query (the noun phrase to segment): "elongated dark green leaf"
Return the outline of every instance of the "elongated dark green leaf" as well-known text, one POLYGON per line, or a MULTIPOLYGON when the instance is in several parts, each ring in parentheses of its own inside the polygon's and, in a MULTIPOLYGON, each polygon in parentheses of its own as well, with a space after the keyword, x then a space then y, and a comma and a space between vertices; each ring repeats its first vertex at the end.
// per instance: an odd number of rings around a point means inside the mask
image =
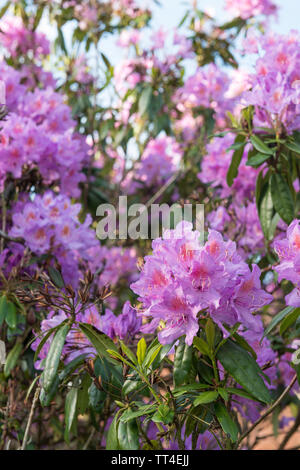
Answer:
POLYGON ((226 391, 229 393, 233 394, 249 399, 256 401, 256 398, 254 397, 249 393, 244 390, 238 388, 228 387, 227 386, 226 391))
POLYGON ((274 210, 271 192, 270 186, 267 182, 267 184, 262 191, 260 204, 259 205, 259 215, 261 226, 265 237, 268 241, 270 238, 270 229, 272 222, 274 210))
POLYGON ((217 357, 225 369, 243 388, 260 401, 264 403, 270 403, 271 399, 270 394, 261 376, 262 372, 255 360, 248 352, 239 345, 229 340, 218 351, 217 357))
POLYGON ((63 288, 64 286, 64 282, 62 277, 59 271, 53 267, 51 266, 49 266, 48 271, 50 277, 55 286, 59 288, 63 288))
POLYGON ((262 338, 262 339, 268 335, 286 316, 294 310, 294 307, 290 306, 286 307, 280 312, 273 317, 270 323, 265 330, 263 335, 262 338))
POLYGON ((78 394, 78 388, 77 386, 73 386, 68 393, 66 397, 65 406, 65 432, 64 437, 67 443, 68 441, 69 443, 70 432, 74 423, 74 421, 76 417, 76 413, 78 394))
POLYGON ((255 360, 257 359, 257 355, 255 351, 254 350, 244 338, 237 333, 235 331, 232 336, 235 340, 241 347, 249 352, 253 356, 255 360))
POLYGON ((43 14, 44 9, 44 5, 42 5, 38 7, 35 18, 34 17, 33 31, 35 31, 39 24, 43 14))
POLYGON ((56 375, 53 380, 51 385, 48 391, 46 392, 44 388, 41 389, 40 396, 40 401, 42 406, 49 406, 54 398, 58 391, 59 381, 59 377, 60 376, 56 375))
POLYGON ((119 421, 118 430, 118 436, 119 448, 122 450, 139 450, 139 437, 138 428, 135 418, 133 420, 126 422, 119 421))
POLYGON ((298 154, 300 154, 300 145, 297 143, 293 141, 287 141, 286 143, 285 141, 285 146, 290 150, 298 154))
POLYGON ((6 308, 7 303, 7 299, 5 295, 2 295, 0 299, 0 327, 5 319, 7 311, 7 306, 6 308))
MULTIPOLYGON (((234 180, 237 176, 238 174, 238 170, 240 163, 241 162, 244 150, 244 145, 241 146, 241 147, 236 150, 233 154, 230 166, 229 167, 227 174, 227 182, 228 186, 232 186, 234 180)), ((241 135, 238 135, 235 140, 235 144, 245 142, 245 137, 241 135)))
POLYGON ((178 387, 173 390, 173 394, 177 396, 187 393, 193 392, 194 391, 195 392, 199 390, 210 388, 211 386, 207 384, 193 383, 195 384, 188 384, 181 386, 178 387))
MULTIPOLYGON (((42 349, 44 345, 52 334, 56 331, 61 327, 61 324, 49 329, 45 334, 38 345, 38 346, 35 352, 34 358, 34 362, 36 362, 38 358, 39 354, 42 349)), ((62 323, 66 323, 67 320, 66 320, 62 323)))
POLYGON ((210 354, 209 346, 208 345, 203 339, 198 337, 194 337, 193 341, 193 345, 203 354, 209 356, 210 354))
POLYGON ((106 442, 106 450, 120 450, 120 448, 118 438, 119 415, 121 412, 121 410, 118 410, 110 426, 107 437, 106 442))
POLYGON ((120 340, 120 343, 122 351, 132 363, 136 365, 137 363, 137 358, 133 352, 132 352, 128 346, 126 346, 124 342, 120 340))
POLYGON ((130 410, 130 409, 124 412, 119 420, 125 423, 134 419, 145 415, 150 414, 157 410, 157 405, 150 404, 150 405, 141 406, 137 411, 130 410))
POLYGON ((206 404, 210 403, 214 401, 218 398, 218 394, 219 395, 217 391, 208 391, 201 393, 194 401, 194 406, 196 406, 202 404, 206 404))
POLYGON ((192 365, 193 349, 192 347, 185 344, 184 340, 181 340, 179 344, 176 349, 174 361, 174 383, 176 387, 184 383, 188 379, 192 365))
POLYGON ((232 442, 236 442, 238 437, 238 428, 236 423, 232 419, 223 403, 219 402, 218 402, 214 404, 214 408, 216 416, 225 434, 229 435, 232 442))
POLYGON ((292 195, 288 184, 282 175, 275 173, 271 175, 271 191, 273 204, 276 211, 284 221, 288 224, 290 224, 294 217, 294 203, 292 195))
POLYGON ((114 362, 111 357, 107 350, 109 349, 113 351, 117 352, 117 348, 111 339, 106 335, 98 330, 93 326, 89 324, 83 323, 79 323, 79 327, 81 330, 90 341, 95 348, 100 358, 101 357, 105 357, 109 360, 114 362))
POLYGON ((70 329, 70 324, 63 324, 59 330, 56 333, 52 341, 45 363, 45 367, 41 377, 41 381, 44 388, 46 392, 49 391, 54 380, 57 376, 57 371, 63 347, 64 346, 66 337, 70 329))
POLYGON ((22 350, 22 344, 18 342, 17 342, 8 354, 6 360, 4 368, 4 376, 7 377, 9 376, 11 371, 12 371, 16 364, 20 354, 22 350))
POLYGON ((205 331, 208 344, 211 349, 215 348, 214 347, 215 335, 215 326, 212 320, 209 318, 206 323, 205 327, 205 331))
POLYGON ((252 135, 250 139, 253 146, 259 152, 263 154, 272 155, 274 152, 274 150, 270 149, 258 136, 254 135, 252 135))
POLYGON ((9 301, 5 295, 1 298, 1 308, 5 313, 4 312, 5 317, 5 321, 9 327, 13 330, 17 327, 17 313, 15 305, 10 301, 9 301))
POLYGON ((300 308, 296 308, 296 309, 288 314, 283 320, 280 326, 280 334, 283 335, 283 334, 288 328, 294 324, 300 315, 300 308))
POLYGON ((260 165, 270 158, 270 155, 263 154, 259 153, 257 153, 257 154, 250 158, 248 160, 246 164, 248 166, 255 167, 260 165))

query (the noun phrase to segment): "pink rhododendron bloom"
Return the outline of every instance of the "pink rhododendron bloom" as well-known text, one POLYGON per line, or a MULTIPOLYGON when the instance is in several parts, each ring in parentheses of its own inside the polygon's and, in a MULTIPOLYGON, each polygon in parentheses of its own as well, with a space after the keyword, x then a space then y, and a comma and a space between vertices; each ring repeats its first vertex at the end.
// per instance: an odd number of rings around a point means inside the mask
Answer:
POLYGON ((252 271, 237 253, 235 243, 230 241, 224 242, 222 236, 216 231, 209 231, 208 241, 202 246, 199 240, 200 234, 192 230, 192 223, 182 222, 164 239, 158 238, 152 243, 153 251, 152 255, 145 258, 145 264, 139 280, 131 285, 132 290, 139 295, 139 299, 142 303, 141 315, 151 318, 151 322, 141 328, 147 332, 162 328, 157 335, 162 344, 168 344, 184 335, 186 343, 190 345, 199 328, 198 319, 202 312, 207 310, 212 317, 221 327, 223 323, 230 325, 239 322, 245 327, 257 334, 261 334, 261 324, 253 313, 271 302, 273 297, 261 288, 259 268, 254 264, 252 271), (184 233, 181 238, 175 237, 180 231, 184 233))

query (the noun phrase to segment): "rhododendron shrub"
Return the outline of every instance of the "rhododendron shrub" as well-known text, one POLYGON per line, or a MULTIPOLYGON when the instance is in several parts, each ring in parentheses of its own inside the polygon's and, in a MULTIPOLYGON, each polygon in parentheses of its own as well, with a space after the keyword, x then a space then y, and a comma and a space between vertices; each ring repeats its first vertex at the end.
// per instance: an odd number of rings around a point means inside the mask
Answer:
POLYGON ((209 14, 208 5, 192 2, 176 31, 160 27, 152 17, 153 1, 146 6, 137 0, 33 1, 4 2, 0 17, 0 449, 217 450, 259 449, 266 444, 258 426, 266 426, 267 435, 279 436, 278 449, 290 448, 299 424, 300 270, 299 184, 300 166, 300 39, 297 30, 282 36, 271 30, 269 17, 280 17, 280 5, 270 0, 223 0, 223 8, 228 21, 224 24, 209 14), (125 195, 128 209, 135 204, 173 206, 204 204, 206 222, 200 231, 194 220, 171 220, 169 227, 156 232, 153 219, 147 215, 149 237, 123 237, 120 219, 114 225, 114 237, 98 239, 99 206, 110 203, 126 219, 117 201, 125 195), (105 37, 117 45, 121 59, 104 54, 105 37), (239 66, 241 55, 251 55, 251 65, 246 69, 239 66), (45 33, 51 24, 51 40, 45 33))

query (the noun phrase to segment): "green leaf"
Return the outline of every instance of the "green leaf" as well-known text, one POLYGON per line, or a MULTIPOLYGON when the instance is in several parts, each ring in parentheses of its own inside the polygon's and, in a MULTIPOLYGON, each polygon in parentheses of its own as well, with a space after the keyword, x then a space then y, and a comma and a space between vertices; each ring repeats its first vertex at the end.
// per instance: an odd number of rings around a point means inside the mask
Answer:
POLYGON ((202 389, 206 389, 210 387, 210 385, 206 384, 201 384, 197 382, 193 383, 195 384, 188 384, 181 386, 177 387, 173 390, 173 394, 177 396, 182 395, 186 393, 195 392, 202 389))
POLYGON ((17 325, 17 313, 15 305, 11 301, 10 302, 4 294, 1 299, 1 310, 6 313, 4 313, 5 317, 5 321, 9 327, 13 330, 16 329, 17 325))
POLYGON ((139 365, 143 365, 142 364, 145 358, 146 352, 147 347, 146 342, 144 338, 141 338, 139 342, 138 341, 137 350, 137 357, 139 365))
POLYGON ((66 397, 65 404, 65 432, 64 436, 65 440, 69 443, 70 432, 73 426, 75 418, 76 418, 76 413, 78 394, 78 388, 77 386, 73 386, 68 393, 66 397))
POLYGON ((106 335, 98 330, 92 325, 84 323, 79 323, 79 327, 80 329, 90 341, 98 353, 99 357, 105 357, 109 360, 112 361, 110 354, 106 351, 109 349, 113 351, 117 352, 117 348, 111 339, 106 335))
POLYGON ((243 145, 234 152, 232 158, 227 174, 227 182, 228 186, 232 186, 234 179, 237 177, 238 173, 238 169, 243 155, 245 143, 245 137, 242 135, 238 135, 235 140, 235 144, 244 142, 244 145, 243 145))
POLYGON ((249 352, 253 356, 255 360, 257 359, 257 355, 256 353, 246 340, 241 336, 237 333, 235 331, 232 335, 232 336, 239 345, 244 349, 249 352))
POLYGON ((111 424, 107 435, 106 444, 106 450, 120 450, 118 438, 118 436, 119 414, 123 411, 122 410, 118 410, 111 424))
POLYGON ((286 143, 285 141, 285 146, 290 150, 298 154, 300 154, 300 145, 297 143, 293 141, 287 141, 286 143))
POLYGON ((229 393, 237 395, 242 397, 245 398, 256 401, 256 398, 254 397, 250 394, 244 390, 243 390, 239 388, 227 387, 226 390, 229 393))
POLYGON ((201 338, 197 337, 194 337, 193 341, 193 345, 203 354, 209 356, 210 356, 210 352, 208 344, 201 338))
POLYGON ((65 287, 64 286, 64 282, 62 277, 59 271, 53 267, 49 265, 48 270, 48 271, 50 278, 56 287, 61 288, 65 287))
POLYGON ((245 349, 230 340, 228 340, 219 350, 217 356, 218 360, 220 361, 224 368, 243 388, 260 401, 267 404, 271 402, 271 396, 261 376, 263 373, 254 359, 245 349))
POLYGON ((176 349, 174 361, 174 371, 173 373, 174 383, 176 387, 182 384, 187 381, 188 377, 189 377, 192 364, 193 352, 193 348, 185 344, 184 340, 181 339, 179 344, 176 349))
POLYGON ((77 408, 76 413, 81 415, 85 413, 88 408, 89 404, 89 388, 91 384, 91 380, 90 376, 86 373, 81 380, 78 390, 77 404, 77 408))
POLYGON ((208 391, 200 394, 194 401, 194 406, 198 406, 198 405, 211 403, 217 399, 219 394, 218 391, 208 391))
POLYGON ((63 321, 61 324, 47 330, 45 334, 38 345, 34 355, 34 362, 36 362, 38 358, 39 354, 42 349, 44 345, 52 334, 61 327, 61 325, 66 323, 68 320, 63 321))
POLYGON ((284 221, 289 225, 294 218, 294 203, 292 195, 288 184, 281 174, 273 173, 271 176, 271 191, 273 204, 276 211, 284 221))
POLYGON ((270 229, 272 222, 274 210, 271 192, 270 185, 267 183, 262 192, 261 199, 259 206, 259 216, 262 230, 266 239, 269 240, 270 238, 270 229))
POLYGON ((119 446, 119 450, 139 450, 139 436, 138 427, 135 419, 128 422, 122 422, 120 419, 117 431, 119 446))
POLYGON ((137 359, 133 352, 131 351, 129 347, 125 345, 123 341, 120 340, 120 342, 121 348, 123 352, 131 362, 135 365, 137 364, 137 359))
POLYGON ((152 94, 152 87, 149 85, 145 87, 140 96, 138 104, 138 111, 141 116, 145 115, 144 114, 148 109, 151 102, 152 94))
POLYGON ((151 365, 155 360, 157 356, 160 352, 163 346, 160 344, 155 344, 154 346, 150 346, 146 354, 144 361, 144 367, 147 368, 151 366, 151 365))
POLYGON ((226 435, 229 435, 232 441, 232 442, 236 442, 238 437, 238 428, 236 423, 232 419, 223 403, 219 402, 218 402, 214 404, 214 408, 216 416, 222 428, 226 435))
POLYGON ((161 422, 166 425, 172 423, 172 422, 174 418, 174 411, 169 408, 168 405, 162 404, 158 406, 158 408, 156 413, 152 416, 151 420, 154 422, 160 423, 161 422))
POLYGON ((5 295, 2 295, 0 298, 0 327, 5 319, 7 311, 7 299, 5 295))
POLYGON ((283 334, 288 328, 294 324, 300 315, 300 308, 296 308, 296 309, 288 314, 283 320, 280 326, 280 334, 283 335, 283 334))
POLYGON ((253 134, 250 138, 250 140, 254 148, 259 152, 263 154, 272 155, 273 155, 274 151, 274 150, 269 148, 258 136, 254 135, 253 134))
POLYGON ((63 324, 58 330, 55 334, 50 347, 47 357, 46 357, 44 370, 41 377, 41 381, 44 389, 47 393, 49 391, 53 382, 57 376, 57 371, 63 347, 64 346, 66 337, 70 329, 70 324, 63 324))
POLYGON ((270 323, 265 330, 263 335, 262 338, 262 339, 268 335, 286 316, 294 310, 294 307, 290 306, 286 307, 280 312, 273 317, 270 323))
POLYGON ((206 322, 205 329, 206 336, 208 344, 211 350, 214 348, 215 334, 215 329, 214 322, 213 322, 210 317, 206 322))
POLYGON ((265 154, 257 153, 257 154, 250 158, 248 160, 246 163, 247 166, 255 167, 260 165, 270 158, 270 156, 265 154))
POLYGON ((126 423, 134 419, 145 415, 150 414, 157 410, 157 405, 155 404, 151 404, 149 405, 141 406, 138 411, 134 411, 130 409, 125 411, 122 415, 120 419, 122 422, 126 423))
POLYGON ((22 350, 22 343, 18 342, 17 342, 8 354, 6 360, 4 367, 4 375, 6 378, 8 377, 15 366, 22 350))
POLYGON ((43 14, 44 9, 44 5, 40 5, 37 10, 34 20, 33 29, 33 31, 35 31, 39 24, 43 14))

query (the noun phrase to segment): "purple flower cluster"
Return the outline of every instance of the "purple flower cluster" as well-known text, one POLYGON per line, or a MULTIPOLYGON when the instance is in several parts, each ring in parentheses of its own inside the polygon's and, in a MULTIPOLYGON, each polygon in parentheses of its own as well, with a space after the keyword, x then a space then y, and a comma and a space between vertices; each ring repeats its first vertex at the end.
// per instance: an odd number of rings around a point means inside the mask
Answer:
POLYGON ((80 275, 78 265, 80 259, 89 260, 88 249, 99 244, 96 238, 94 230, 90 229, 91 217, 87 216, 85 222, 81 224, 77 218, 81 208, 81 204, 72 204, 69 198, 63 195, 56 195, 49 190, 42 196, 36 195, 33 201, 21 201, 17 202, 13 210, 12 219, 13 224, 9 233, 13 237, 22 237, 31 251, 38 255, 47 254, 47 253, 55 256, 62 266, 63 275, 66 281, 76 286, 78 283, 80 275))
POLYGON ((274 248, 279 258, 280 264, 274 267, 274 269, 278 274, 278 281, 285 279, 291 281, 295 286, 292 292, 285 297, 286 304, 295 307, 300 307, 300 233, 299 220, 297 219, 291 223, 287 229, 286 238, 274 241, 274 248))
POLYGON ((235 194, 236 200, 241 202, 246 199, 253 199, 255 190, 256 179, 259 171, 246 165, 247 157, 247 151, 245 150, 238 172, 238 175, 234 181, 233 185, 229 188, 226 181, 227 174, 232 158, 234 150, 228 150, 230 146, 234 143, 234 136, 228 132, 223 138, 215 137, 207 146, 207 152, 202 161, 201 166, 201 171, 198 175, 198 178, 205 183, 210 183, 213 188, 219 188, 219 193, 220 197, 225 198, 232 194, 235 194))
POLYGON ((248 18, 260 15, 271 15, 275 14, 277 10, 277 7, 272 0, 226 0, 225 7, 230 13, 236 17, 240 17, 244 19, 248 19, 248 18))
POLYGON ((137 189, 147 187, 160 187, 175 171, 179 169, 179 165, 182 158, 182 152, 179 145, 173 137, 163 136, 150 140, 145 149, 140 160, 134 167, 133 171, 129 172, 123 183, 123 186, 128 194, 134 193, 137 189))
POLYGON ((32 54, 34 58, 40 58, 50 53, 49 41, 44 34, 25 27, 21 18, 13 16, 15 17, 6 17, 0 21, 0 44, 7 50, 11 57, 15 58, 20 55, 32 54))
POLYGON ((298 32, 291 31, 289 35, 285 36, 274 34, 269 34, 256 43, 257 48, 261 47, 264 53, 256 62, 255 73, 250 78, 252 89, 244 93, 242 101, 244 105, 254 105, 256 109, 255 123, 259 126, 271 127, 280 132, 280 126, 284 125, 289 132, 300 129, 300 76, 299 72, 300 54, 300 40, 298 32))
POLYGON ((39 172, 45 184, 49 185, 54 183, 58 183, 62 192, 70 196, 79 197, 78 183, 86 179, 81 171, 87 157, 88 147, 84 140, 81 136, 74 133, 74 122, 71 117, 71 110, 64 102, 63 97, 50 87, 44 90, 36 88, 33 92, 27 91, 25 86, 21 84, 22 74, 3 64, 1 68, 4 72, 3 79, 6 86, 7 104, 9 115, 2 125, 0 136, 1 141, 0 158, 0 182, 2 186, 9 172, 16 178, 21 178, 23 170, 27 170, 38 167, 39 172))
POLYGON ((152 318, 151 322, 141 328, 146 332, 151 332, 159 328, 158 339, 163 344, 168 344, 185 334, 187 344, 191 345, 194 337, 199 329, 198 316, 209 313, 213 319, 222 327, 224 323, 233 325, 238 322, 258 335, 262 334, 260 320, 252 314, 273 300, 272 296, 261 288, 259 268, 254 264, 252 271, 237 253, 235 242, 224 241, 219 233, 213 230, 209 231, 208 240, 202 247, 199 240, 200 233, 192 230, 192 224, 182 221, 174 230, 166 231, 163 239, 159 238, 153 241, 153 255, 145 257, 145 264, 139 280, 131 285, 132 290, 139 295, 139 299, 142 303, 142 315, 152 318))
POLYGON ((213 110, 216 114, 217 122, 220 125, 224 124, 226 112, 232 110, 233 104, 233 100, 224 98, 229 88, 230 80, 226 73, 224 72, 214 64, 211 64, 204 68, 199 68, 194 75, 189 77, 181 88, 179 88, 175 94, 174 99, 177 103, 177 109, 184 114, 188 111, 198 107, 202 107, 213 110))

